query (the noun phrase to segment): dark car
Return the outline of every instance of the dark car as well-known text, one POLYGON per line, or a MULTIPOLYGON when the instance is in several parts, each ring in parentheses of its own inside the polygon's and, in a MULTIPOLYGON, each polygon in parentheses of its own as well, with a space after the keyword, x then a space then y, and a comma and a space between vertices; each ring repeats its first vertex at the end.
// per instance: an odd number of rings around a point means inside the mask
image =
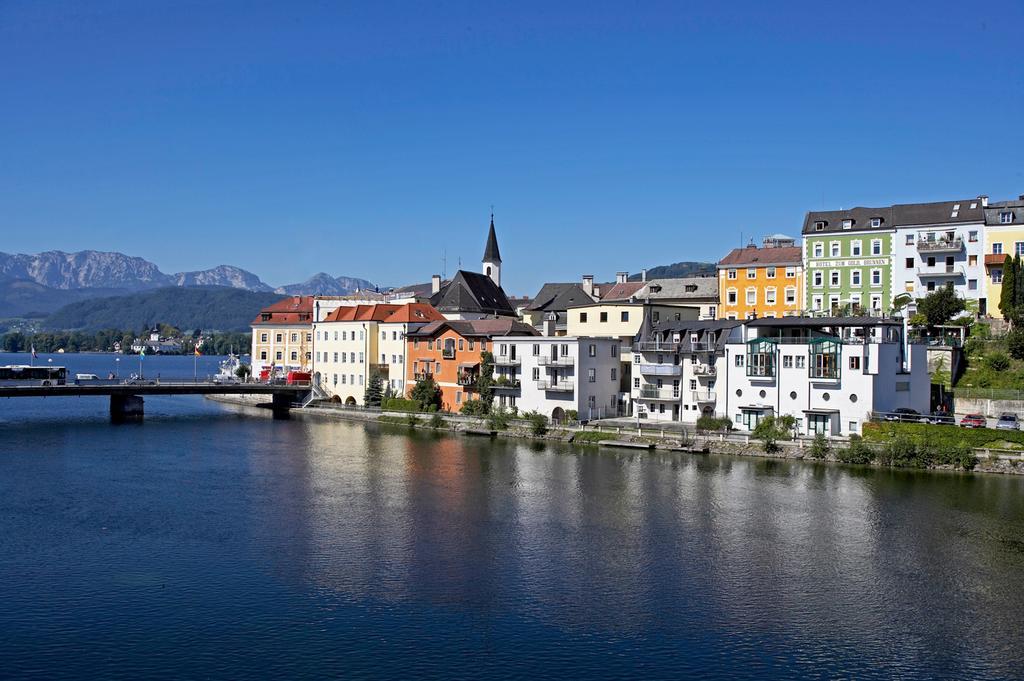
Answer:
POLYGON ((914 422, 923 422, 928 420, 917 411, 911 408, 900 407, 884 415, 884 420, 889 421, 914 422))
POLYGON ((966 428, 983 428, 987 427, 987 420, 984 415, 976 413, 972 414, 967 414, 961 419, 960 426, 966 428))

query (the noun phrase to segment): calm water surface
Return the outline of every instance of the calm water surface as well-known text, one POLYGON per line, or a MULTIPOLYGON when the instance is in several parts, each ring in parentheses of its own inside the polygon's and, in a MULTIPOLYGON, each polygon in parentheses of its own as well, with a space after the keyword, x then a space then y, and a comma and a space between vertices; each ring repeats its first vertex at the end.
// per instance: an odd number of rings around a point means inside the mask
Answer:
MULTIPOLYGON (((721 457, 612 454, 591 449, 439 436, 395 428, 296 419, 288 422, 194 398, 147 398, 145 424, 112 426, 104 399, 0 400, 0 676, 8 678, 439 678, 836 678, 1014 678, 1024 673, 1024 480, 1007 477, 904 473, 721 457)), ((191 376, 193 358, 147 358, 146 372, 191 376)), ((55 359, 75 371, 106 372, 111 356, 69 356, 55 359)), ((212 372, 217 358, 201 358, 212 372)))

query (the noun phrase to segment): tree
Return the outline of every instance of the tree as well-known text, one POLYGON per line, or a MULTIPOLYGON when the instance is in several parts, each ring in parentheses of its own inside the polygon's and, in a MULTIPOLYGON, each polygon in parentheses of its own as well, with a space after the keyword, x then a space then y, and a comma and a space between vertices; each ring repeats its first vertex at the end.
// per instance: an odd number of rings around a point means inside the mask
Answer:
POLYGON ((429 411, 431 407, 438 411, 442 406, 442 394, 441 390, 434 381, 432 376, 428 375, 416 382, 410 393, 410 399, 416 402, 421 411, 429 411))
POLYGON ((1024 329, 1018 328, 1014 328, 1006 336, 1007 349, 1011 357, 1020 360, 1024 360, 1024 329))
POLYGON ((1016 267, 1014 259, 1008 253, 1004 259, 1003 263, 1002 282, 1001 294, 999 304, 999 309, 1005 319, 1010 320, 1016 316, 1017 300, 1016 296, 1017 290, 1016 282, 1018 273, 1016 267))
POLYGON ((480 373, 476 382, 476 390, 480 400, 486 407, 486 411, 489 411, 493 401, 494 367, 493 354, 487 351, 481 352, 481 366, 480 373))
POLYGON ((789 414, 778 417, 769 415, 761 419, 752 433, 752 438, 764 441, 764 451, 769 454, 779 452, 778 440, 791 440, 796 423, 795 418, 789 414))
POLYGON ((912 302, 913 298, 909 293, 901 293, 893 298, 892 306, 894 311, 899 312, 912 302))
POLYGON ((364 405, 368 407, 381 407, 383 396, 383 381, 380 375, 375 373, 370 378, 364 393, 364 405))
POLYGON ((966 307, 963 299, 958 296, 951 285, 947 285, 937 289, 923 298, 918 300, 918 313, 922 314, 927 322, 928 326, 939 326, 947 323, 954 317, 964 311, 966 307))

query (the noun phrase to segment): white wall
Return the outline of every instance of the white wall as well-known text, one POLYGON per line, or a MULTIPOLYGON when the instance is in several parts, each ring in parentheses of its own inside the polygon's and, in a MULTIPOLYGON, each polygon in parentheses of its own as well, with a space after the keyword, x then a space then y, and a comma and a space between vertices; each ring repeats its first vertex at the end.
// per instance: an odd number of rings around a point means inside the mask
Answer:
MULTIPOLYGON (((957 294, 970 301, 986 297, 985 286, 984 252, 985 244, 984 224, 980 222, 951 225, 940 225, 929 227, 899 228, 894 234, 893 297, 908 291, 915 299, 928 295, 927 282, 934 282, 937 288, 951 281, 957 294), (950 231, 963 240, 963 249, 956 253, 931 253, 918 250, 918 239, 924 239, 930 232, 937 239, 941 239, 950 231), (964 271, 964 276, 955 278, 935 277, 923 277, 918 274, 918 267, 925 271, 940 272, 944 270, 947 255, 953 255, 955 267, 964 271), (935 267, 927 267, 927 259, 930 255, 935 258, 935 267), (914 258, 914 268, 906 268, 906 258, 914 258), (969 280, 976 281, 976 288, 971 290, 968 285, 969 280), (975 242, 970 240, 970 232, 976 232, 975 242), (907 243, 908 234, 913 240, 912 244, 907 243), (975 257, 975 265, 970 265, 971 257, 975 257), (907 291, 908 282, 913 290, 907 291)), ((992 304, 989 300, 988 305, 991 310, 992 304)))

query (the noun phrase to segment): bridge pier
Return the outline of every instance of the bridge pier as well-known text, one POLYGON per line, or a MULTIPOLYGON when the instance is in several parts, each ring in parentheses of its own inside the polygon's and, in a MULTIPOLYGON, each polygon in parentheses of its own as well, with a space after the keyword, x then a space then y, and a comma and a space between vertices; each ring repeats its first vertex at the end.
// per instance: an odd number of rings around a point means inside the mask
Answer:
POLYGON ((120 423, 143 420, 144 414, 144 400, 142 396, 134 395, 114 394, 110 396, 110 413, 111 421, 115 423, 120 423))
POLYGON ((276 392, 272 394, 272 410, 274 419, 281 419, 285 420, 290 418, 290 411, 293 399, 293 395, 289 393, 278 393, 276 392))

